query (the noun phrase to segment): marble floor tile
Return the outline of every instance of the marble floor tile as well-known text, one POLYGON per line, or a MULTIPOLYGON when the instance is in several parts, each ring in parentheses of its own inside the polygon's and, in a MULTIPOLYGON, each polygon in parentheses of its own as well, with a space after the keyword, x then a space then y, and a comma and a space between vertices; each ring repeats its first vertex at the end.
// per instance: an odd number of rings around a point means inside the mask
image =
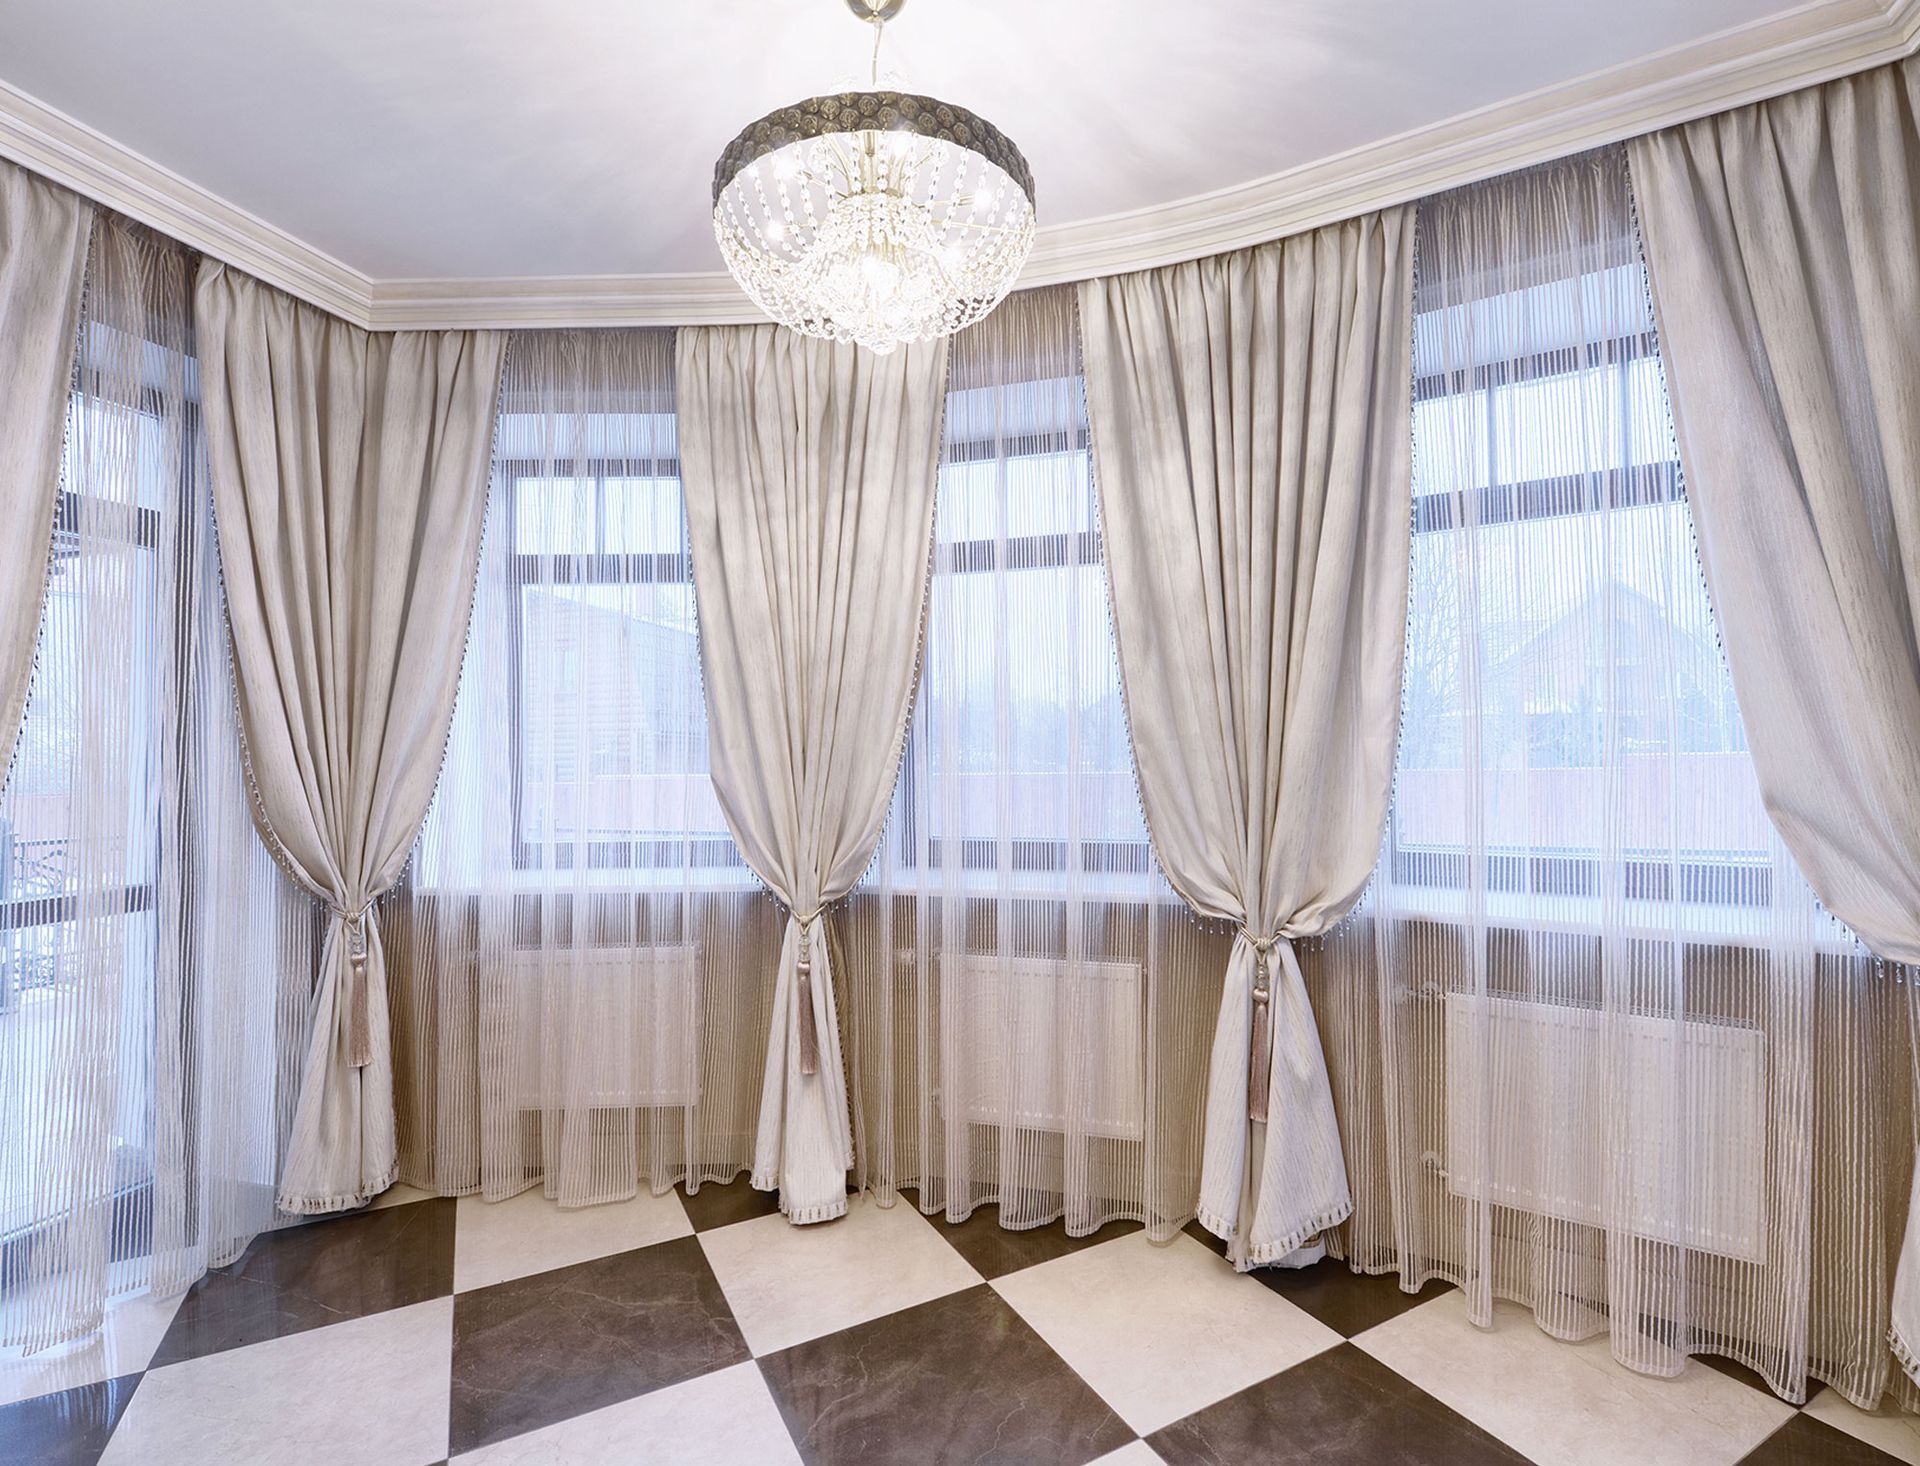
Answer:
POLYGON ((574 1466, 578 1463, 644 1462, 649 1466, 795 1466, 802 1462, 756 1364, 747 1361, 458 1456, 459 1466, 574 1466))
POLYGON ((1133 1433, 992 1290, 981 1285, 761 1357, 761 1369, 804 1459, 819 1466, 856 1466, 870 1462, 915 1461, 1080 1466, 1126 1443, 1133 1433))
POLYGON ((135 1374, 83 1385, 0 1407, 0 1460, 31 1462, 38 1466, 94 1466, 142 1376, 135 1374))
POLYGON ((749 1353, 697 1241, 680 1238, 455 1295, 451 1441, 454 1451, 472 1450, 743 1361, 749 1353))
POLYGON ((373 1197, 362 1210, 381 1210, 425 1200, 435 1199, 435 1194, 415 1187, 403 1182, 396 1182, 386 1190, 373 1197))
POLYGON ((676 1193, 654 1196, 643 1191, 631 1200, 564 1210, 536 1188, 504 1201, 489 1202, 475 1195, 458 1199, 453 1285, 458 1292, 691 1234, 693 1229, 676 1193))
POLYGON ((148 1368, 181 1303, 181 1297, 159 1298, 143 1293, 126 1296, 109 1305, 102 1329, 85 1339, 28 1354, 16 1349, 0 1350, 0 1405, 138 1373, 148 1368))
MULTIPOLYGON (((936 1229, 984 1278, 992 1279, 1142 1230, 1140 1223, 1116 1220, 1085 1236, 1069 1236, 1063 1222, 1057 1221, 1036 1227, 1010 1230, 1000 1225, 998 1207, 981 1206, 962 1222, 952 1222, 937 1214, 928 1219, 936 1229)), ((910 1204, 904 1196, 900 1204, 910 1204)))
POLYGON ((694 1192, 689 1192, 683 1184, 675 1189, 695 1231, 707 1231, 760 1217, 779 1214, 778 1192, 755 1190, 743 1175, 730 1183, 705 1182, 694 1192))
POLYGON ((1743 1459, 1740 1466, 1893 1466, 1901 1459, 1804 1413, 1797 1413, 1743 1459))
POLYGON ((1369 1466, 1525 1464, 1525 1458, 1359 1350, 1343 1343, 1156 1432, 1149 1442, 1169 1466, 1300 1466, 1329 1461, 1365 1463, 1369 1466))
POLYGON ((761 1355, 980 1283, 981 1277, 912 1207, 900 1203, 884 1209, 867 1197, 855 1197, 846 1216, 824 1223, 796 1227, 777 1214, 697 1234, 752 1352, 761 1355))
POLYGON ((1163 1459, 1144 1441, 1136 1440, 1100 1458, 1089 1466, 1164 1466, 1163 1459))
POLYGON ((362 1211, 261 1235, 235 1264, 207 1275, 188 1290, 152 1362, 156 1367, 445 1296, 452 1288, 455 1204, 451 1199, 438 1199, 372 1212, 362 1211))
POLYGON ((248 1466, 424 1466, 447 1455, 448 1367, 453 1304, 442 1298, 154 1369, 142 1379, 101 1459, 102 1466, 211 1466, 215 1463, 244 1463, 248 1466))
POLYGON ((1463 1295, 1452 1290, 1356 1337, 1353 1343, 1461 1414, 1544 1466, 1635 1462, 1650 1466, 1729 1466, 1762 1442, 1793 1413, 1790 1405, 1710 1368, 1694 1367, 1671 1379, 1637 1374, 1614 1361, 1604 1335, 1578 1344, 1557 1340, 1540 1329, 1526 1309, 1497 1303, 1493 1328, 1481 1330, 1469 1323, 1463 1295))
POLYGON ((1340 1342, 1339 1335, 1283 1298, 1237 1275, 1203 1245, 1183 1235, 1164 1245, 1149 1243, 1143 1231, 996 1279, 992 1285, 1137 1433, 1145 1435, 1340 1342))
POLYGON ((1898 1459, 1910 1463, 1920 1463, 1920 1416, 1891 1411, 1864 1412, 1831 1388, 1821 1388, 1807 1403, 1804 1414, 1870 1444, 1898 1459))
POLYGON ((1304 1310, 1346 1338, 1354 1336, 1448 1291, 1452 1285, 1437 1279, 1429 1280, 1418 1293, 1403 1292, 1397 1275, 1370 1275, 1353 1272, 1343 1260, 1326 1258, 1306 1268, 1262 1267, 1245 1275, 1304 1310))

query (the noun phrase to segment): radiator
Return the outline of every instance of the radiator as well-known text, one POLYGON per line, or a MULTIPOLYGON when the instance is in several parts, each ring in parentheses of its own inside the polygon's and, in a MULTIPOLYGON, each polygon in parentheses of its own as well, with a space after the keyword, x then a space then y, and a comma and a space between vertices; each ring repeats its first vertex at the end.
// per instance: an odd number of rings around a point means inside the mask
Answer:
POLYGON ((971 1122, 1063 1132, 1071 1125, 1074 1133, 1132 1140, 1143 1139, 1145 1074, 1142 1035, 1142 973, 1137 964, 970 955, 944 964, 943 1001, 945 1105, 971 1122))
POLYGON ((511 966, 515 1006, 512 1039, 517 1107, 526 1110, 587 1107, 626 1108, 691 1105, 700 1097, 696 948, 690 946, 595 948, 567 954, 516 952, 511 966))
POLYGON ((1616 1014, 1540 1002, 1447 995, 1446 1171, 1450 1190, 1541 1215, 1622 1230, 1637 1236, 1749 1261, 1765 1259, 1765 1049, 1763 1032, 1753 1027, 1616 1014), (1490 1067, 1495 1108, 1483 1109, 1490 1067))

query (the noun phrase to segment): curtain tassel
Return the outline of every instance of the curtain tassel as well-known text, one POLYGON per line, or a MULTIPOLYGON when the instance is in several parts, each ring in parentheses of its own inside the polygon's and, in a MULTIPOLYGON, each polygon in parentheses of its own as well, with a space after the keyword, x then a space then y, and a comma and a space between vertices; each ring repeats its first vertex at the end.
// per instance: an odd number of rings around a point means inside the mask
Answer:
POLYGON ((368 946, 365 926, 370 904, 353 914, 335 907, 335 916, 342 922, 346 936, 349 962, 349 1048, 348 1061, 352 1067, 361 1068, 371 1063, 372 1047, 367 976, 368 946))
POLYGON ((1272 939, 1255 942, 1256 965, 1252 996, 1253 1003, 1248 1086, 1248 1116, 1250 1121, 1264 1123, 1268 1120, 1272 1056, 1271 984, 1268 952, 1272 939))
POLYGON ((819 1037, 812 995, 812 929, 820 914, 816 911, 806 918, 797 918, 800 922, 797 969, 798 982, 800 1070, 803 1075, 815 1075, 819 1067, 819 1037))

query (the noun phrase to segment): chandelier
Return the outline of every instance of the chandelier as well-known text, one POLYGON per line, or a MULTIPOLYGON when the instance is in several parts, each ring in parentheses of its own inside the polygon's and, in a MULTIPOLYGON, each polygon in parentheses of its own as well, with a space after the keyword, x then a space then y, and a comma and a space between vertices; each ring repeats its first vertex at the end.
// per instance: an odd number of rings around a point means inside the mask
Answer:
POLYGON ((854 14, 875 27, 870 88, 817 96, 770 113, 741 131, 716 164, 713 187, 715 232, 728 268, 746 293, 774 320, 805 333, 890 352, 900 343, 946 335, 986 316, 1008 293, 1031 248, 1035 224, 1032 177, 1020 150, 991 124, 964 108, 928 97, 879 88, 878 59, 881 31, 905 0, 845 0, 854 14))

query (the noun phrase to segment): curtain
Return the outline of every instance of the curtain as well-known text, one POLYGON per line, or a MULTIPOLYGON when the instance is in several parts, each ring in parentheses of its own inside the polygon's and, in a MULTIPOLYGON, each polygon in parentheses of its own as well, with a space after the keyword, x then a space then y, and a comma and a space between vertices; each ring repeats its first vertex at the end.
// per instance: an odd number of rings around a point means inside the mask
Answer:
POLYGON ((478 589, 444 770, 401 898, 386 904, 383 921, 394 1000, 400 1177, 427 1190, 504 1198, 535 1184, 567 1207, 733 1177, 750 1166, 770 1008, 765 977, 778 959, 783 922, 729 837, 712 784, 675 426, 672 331, 597 330, 516 334, 509 344, 478 589))
POLYGON ((1477 1322, 1490 1323, 1494 1298, 1519 1300, 1557 1337, 1609 1334, 1615 1358, 1642 1372, 1677 1374, 1691 1353, 1733 1356, 1797 1401, 1813 1375, 1869 1406, 1887 1387, 1886 1272, 1902 1188, 1908 1089, 1898 995, 1872 981, 1846 929, 1822 913, 1766 815, 1694 544, 1621 150, 1613 149, 1422 202, 1415 333, 1414 522, 1404 721, 1392 816, 1366 903, 1310 962, 1347 1144, 1356 1208, 1339 1244, 1355 1268, 1458 1283, 1477 1322))
POLYGON ((1088 388, 1118 647, 1145 816, 1172 885, 1198 913, 1237 924, 1210 1062, 1199 1218, 1243 1268, 1286 1258, 1346 1215, 1350 1204, 1326 1070, 1292 942, 1326 930, 1360 894, 1376 851, 1391 784, 1406 601, 1408 372, 1413 214, 1405 209, 1379 213, 1258 248, 1080 287, 1088 388))
POLYGON ((885 818, 912 700, 929 561, 948 346, 946 339, 885 355, 763 327, 686 329, 678 335, 681 439, 691 545, 702 621, 701 652, 712 737, 713 780, 729 828, 747 860, 788 912, 775 986, 752 1183, 779 1192, 781 1209, 795 1222, 821 1221, 844 1213, 851 1140, 837 1009, 820 913, 850 892, 875 850, 885 818))
POLYGON ((136 1288, 175 1294, 279 1221, 272 1193, 299 1069, 306 995, 314 973, 310 904, 276 870, 252 829, 237 733, 198 407, 192 312, 193 256, 105 212, 94 224, 91 261, 70 400, 51 575, 38 630, 38 666, 12 781, 0 805, 0 1337, 0 1344, 38 1349, 97 1330, 109 1295, 136 1288))
MULTIPOLYGON (((1825 905, 1883 959, 1920 965, 1920 435, 1920 60, 1909 60, 1635 140, 1632 153, 1662 334, 1674 362, 1674 409, 1708 580, 1725 625, 1734 680, 1753 719, 1753 756, 1769 812, 1825 905)), ((1915 1209, 1902 1262, 1893 1340, 1908 1371, 1920 1380, 1920 1207, 1915 1209)))
POLYGON ((8 162, 0 161, 0 381, 6 384, 4 423, 0 421, 0 520, 8 529, 0 538, 0 712, 0 791, 5 787, 33 667, 40 601, 48 583, 48 548, 52 539, 60 452, 92 212, 91 207, 69 191, 47 183, 8 162))
POLYGON ((303 1084, 278 1202, 288 1212, 324 1212, 352 1206, 389 1185, 396 1174, 392 1078, 382 942, 369 905, 399 877, 431 799, 449 725, 471 601, 485 499, 486 464, 505 339, 496 333, 364 332, 213 262, 203 265, 196 295, 205 416, 243 735, 260 831, 285 869, 329 909, 303 1084))
POLYGON ((920 694, 886 836, 872 871, 832 926, 846 953, 848 1049, 861 1182, 887 1201, 909 1188, 923 1210, 961 1220, 984 1204, 1015 1229, 1061 1220, 1076 1235, 1123 1217, 1142 1221, 1163 1239, 1191 1218, 1198 1186, 1205 1066, 1227 941, 1192 920, 1153 863, 1134 783, 1111 631, 1071 288, 1018 293, 953 340, 936 516, 935 557, 920 694))

